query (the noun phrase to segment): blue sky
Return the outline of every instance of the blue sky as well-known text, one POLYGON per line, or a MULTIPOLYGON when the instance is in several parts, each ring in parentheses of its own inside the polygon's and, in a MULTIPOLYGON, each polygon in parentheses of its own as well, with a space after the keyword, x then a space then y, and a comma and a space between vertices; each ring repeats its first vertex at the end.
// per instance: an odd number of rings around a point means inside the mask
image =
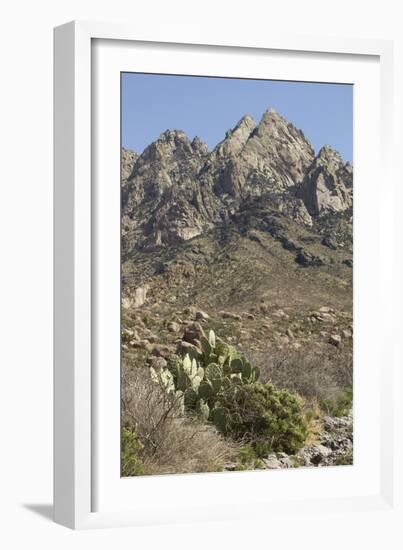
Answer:
POLYGON ((122 73, 122 145, 140 153, 166 129, 179 129, 185 131, 191 140, 196 134, 212 149, 245 114, 249 114, 258 122, 266 109, 272 107, 303 132, 317 152, 323 145, 328 144, 338 150, 345 161, 352 161, 353 117, 353 87, 349 85, 259 80, 122 73))

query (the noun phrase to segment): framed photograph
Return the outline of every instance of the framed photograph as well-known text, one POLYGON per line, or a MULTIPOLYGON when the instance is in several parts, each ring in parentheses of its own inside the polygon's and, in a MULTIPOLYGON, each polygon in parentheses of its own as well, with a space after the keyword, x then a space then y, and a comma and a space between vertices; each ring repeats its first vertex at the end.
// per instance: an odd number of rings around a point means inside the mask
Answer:
POLYGON ((394 254, 389 212, 394 195, 390 154, 392 127, 392 44, 388 42, 277 35, 233 41, 230 37, 150 36, 126 25, 74 22, 55 28, 55 521, 73 528, 259 518, 281 511, 297 514, 309 504, 310 510, 393 511, 394 492, 393 389, 393 353, 388 334, 393 275, 385 266, 394 254))

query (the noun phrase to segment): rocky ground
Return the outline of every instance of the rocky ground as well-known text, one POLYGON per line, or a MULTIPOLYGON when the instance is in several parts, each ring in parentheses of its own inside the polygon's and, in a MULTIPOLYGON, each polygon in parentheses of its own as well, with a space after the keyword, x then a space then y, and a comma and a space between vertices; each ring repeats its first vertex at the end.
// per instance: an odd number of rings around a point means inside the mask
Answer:
MULTIPOLYGON (((234 345, 247 355, 267 351, 271 348, 278 350, 290 348, 296 350, 306 347, 316 347, 325 353, 336 353, 336 349, 350 349, 352 341, 352 331, 351 314, 324 306, 316 310, 308 310, 297 314, 289 313, 282 309, 263 308, 264 314, 245 312, 219 311, 217 316, 212 316, 205 311, 190 306, 180 311, 176 308, 170 308, 170 316, 160 311, 160 305, 157 301, 153 307, 143 307, 136 310, 123 311, 124 323, 122 333, 123 347, 125 359, 133 365, 149 364, 156 363, 159 358, 163 359, 176 352, 182 353, 192 347, 200 348, 200 336, 212 328, 228 342, 234 345)), ((158 362, 163 365, 163 361, 158 362)))
MULTIPOLYGON (((322 423, 317 443, 311 443, 305 446, 295 455, 289 455, 282 453, 270 454, 267 458, 263 458, 262 461, 266 469, 275 469, 305 467, 317 467, 341 465, 353 465, 353 421, 352 410, 349 415, 344 417, 324 417, 322 423)), ((235 465, 228 465, 228 469, 232 469, 235 465)))

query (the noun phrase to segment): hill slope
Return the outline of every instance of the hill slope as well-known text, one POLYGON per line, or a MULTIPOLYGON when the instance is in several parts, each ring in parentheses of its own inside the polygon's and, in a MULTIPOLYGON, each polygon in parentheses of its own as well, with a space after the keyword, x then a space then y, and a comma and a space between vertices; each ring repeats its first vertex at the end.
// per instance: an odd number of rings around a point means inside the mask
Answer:
POLYGON ((352 224, 353 168, 327 145, 316 154, 303 133, 270 108, 258 124, 246 115, 211 152, 197 137, 191 141, 180 130, 167 130, 140 155, 122 150, 122 350, 124 387, 129 388, 138 377, 138 367, 164 367, 169 356, 175 352, 183 356, 189 349, 200 348, 200 338, 212 328, 220 338, 233 345, 261 370, 262 378, 301 395, 310 402, 310 410, 319 402, 332 408, 352 385, 352 224))

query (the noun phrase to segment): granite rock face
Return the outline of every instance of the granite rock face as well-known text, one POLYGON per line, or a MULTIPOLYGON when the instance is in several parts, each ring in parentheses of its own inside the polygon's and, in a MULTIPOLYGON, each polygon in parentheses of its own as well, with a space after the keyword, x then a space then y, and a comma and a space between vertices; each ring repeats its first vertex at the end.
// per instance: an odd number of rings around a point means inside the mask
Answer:
POLYGON ((136 249, 153 250, 159 247, 189 240, 213 228, 227 224, 255 198, 261 199, 273 209, 306 227, 312 227, 322 216, 335 215, 351 210, 353 174, 351 165, 343 163, 339 154, 329 147, 323 147, 317 156, 305 135, 272 109, 268 109, 258 124, 248 115, 244 116, 212 151, 197 136, 191 141, 185 133, 179 130, 166 130, 140 154, 122 149, 122 247, 124 255, 136 249))
POLYGON ((339 154, 329 146, 326 146, 321 149, 306 173, 303 183, 298 192, 298 196, 303 199, 309 213, 313 216, 346 211, 352 207, 353 199, 353 170, 351 165, 343 162, 339 154))

